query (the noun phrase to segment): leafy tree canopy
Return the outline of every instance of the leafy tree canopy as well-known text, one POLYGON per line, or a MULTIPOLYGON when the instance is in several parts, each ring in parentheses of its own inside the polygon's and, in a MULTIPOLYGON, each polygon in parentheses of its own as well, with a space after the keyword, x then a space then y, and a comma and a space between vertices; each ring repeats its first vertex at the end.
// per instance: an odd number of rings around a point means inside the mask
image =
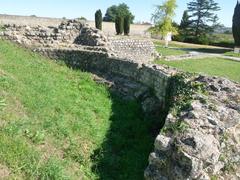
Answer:
POLYGON ((117 16, 124 16, 122 17, 129 16, 130 18, 130 22, 133 23, 134 18, 135 18, 133 14, 131 12, 129 8, 126 3, 122 3, 118 5, 114 5, 108 8, 105 15, 103 19, 103 21, 110 22, 115 22, 117 16))
POLYGON ((152 29, 151 27, 151 32, 155 34, 160 34, 164 36, 165 36, 170 32, 174 34, 178 33, 176 28, 173 24, 173 18, 175 15, 175 10, 177 7, 176 0, 167 0, 161 5, 156 6, 155 12, 152 15, 152 19, 155 25, 152 29))

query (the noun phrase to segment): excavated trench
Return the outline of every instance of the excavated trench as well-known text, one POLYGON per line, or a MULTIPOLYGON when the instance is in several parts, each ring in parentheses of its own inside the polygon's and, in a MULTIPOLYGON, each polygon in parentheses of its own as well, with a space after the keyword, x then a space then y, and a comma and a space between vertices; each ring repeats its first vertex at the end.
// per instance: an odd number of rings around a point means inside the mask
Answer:
POLYGON ((164 124, 167 113, 167 111, 154 101, 155 97, 149 88, 145 87, 141 84, 126 79, 122 77, 103 75, 97 74, 99 75, 94 74, 93 77, 97 83, 107 86, 110 92, 112 101, 112 110, 113 114, 111 118, 111 125, 106 137, 106 141, 101 146, 101 148, 97 149, 92 156, 92 160, 97 163, 92 169, 92 171, 97 173, 101 179, 144 179, 144 172, 148 165, 148 161, 149 155, 154 148, 154 141, 164 124), (119 99, 127 104, 136 103, 139 110, 137 111, 130 112, 137 120, 126 122, 123 114, 127 114, 131 109, 125 108, 118 111, 116 99, 119 99), (122 149, 115 150, 116 146, 120 146, 122 149), (109 163, 109 159, 112 159, 113 163, 109 163), (121 166, 126 170, 121 171, 121 166), (117 121, 118 117, 123 117, 117 121), (143 139, 138 139, 139 136, 143 139), (124 160, 127 163, 123 163, 124 160))
MULTIPOLYGON (((165 122, 166 117, 168 113, 168 109, 165 103, 167 85, 169 76, 165 74, 162 70, 157 69, 153 66, 140 65, 137 63, 125 61, 120 59, 110 58, 103 54, 87 51, 81 52, 81 51, 53 49, 39 49, 38 52, 55 60, 59 60, 63 61, 71 68, 89 72, 93 74, 93 78, 97 83, 106 85, 110 92, 113 103, 112 108, 113 116, 111 119, 115 119, 117 115, 116 114, 124 115, 124 110, 120 113, 117 109, 114 102, 118 97, 128 103, 136 103, 140 110, 132 113, 139 113, 132 115, 140 117, 138 122, 125 122, 124 119, 118 121, 112 120, 111 126, 105 141, 100 149, 96 150, 92 157, 92 159, 98 163, 93 167, 93 171, 97 171, 100 177, 104 179, 108 178, 113 179, 124 177, 124 179, 139 177, 143 178, 144 171, 148 165, 148 159, 149 155, 152 151, 155 139, 159 133, 165 122), (117 162, 119 161, 111 156, 115 153, 108 149, 112 149, 116 143, 125 144, 122 146, 127 146, 129 152, 134 152, 126 160, 129 167, 125 169, 138 169, 136 170, 126 171, 126 176, 119 176, 118 166, 122 165, 121 163, 117 164, 109 164, 109 158, 113 158, 112 160, 117 162), (131 138, 136 138, 138 133, 142 133, 142 129, 136 129, 139 128, 138 124, 142 124, 147 131, 144 131, 147 139, 149 140, 139 139, 134 146, 126 144, 131 138), (125 138, 125 142, 118 142, 115 138, 121 133, 121 141, 125 138), (106 173, 106 167, 110 170, 106 173), (140 165, 134 164, 139 162, 140 165), (127 137, 123 134, 128 134, 127 137), (109 171, 113 171, 110 174, 109 171), (144 148, 142 147, 144 143, 144 148)), ((125 109, 127 112, 130 109, 125 109)))

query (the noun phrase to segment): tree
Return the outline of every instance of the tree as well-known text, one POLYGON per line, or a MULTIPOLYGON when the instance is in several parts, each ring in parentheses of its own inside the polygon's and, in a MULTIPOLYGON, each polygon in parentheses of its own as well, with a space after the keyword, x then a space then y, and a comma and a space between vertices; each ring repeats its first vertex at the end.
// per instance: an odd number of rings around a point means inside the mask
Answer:
POLYGON ((118 15, 122 15, 124 17, 128 15, 130 16, 130 22, 133 23, 134 18, 135 18, 133 14, 131 13, 129 7, 124 3, 119 4, 118 6, 114 5, 108 8, 105 15, 103 19, 103 21, 110 22, 115 22, 116 18, 118 15))
POLYGON ((152 14, 152 19, 155 25, 152 29, 151 27, 151 32, 155 34, 159 34, 165 37, 165 44, 167 48, 168 44, 169 39, 167 38, 170 33, 175 34, 177 33, 177 31, 175 27, 173 25, 173 18, 175 15, 175 9, 177 8, 176 1, 177 0, 167 0, 161 5, 156 6, 156 9, 154 14, 152 14))
POLYGON ((118 15, 115 20, 115 26, 117 35, 121 35, 123 33, 124 29, 124 20, 123 16, 118 15))
POLYGON ((130 31, 130 16, 128 15, 124 17, 124 35, 129 35, 130 31))
POLYGON ((214 25, 216 25, 217 16, 215 13, 215 12, 220 10, 220 8, 217 3, 213 0, 193 0, 192 2, 188 3, 188 11, 190 14, 190 19, 191 23, 190 26, 190 30, 195 37, 196 38, 200 39, 204 37, 209 33, 212 33, 214 30, 214 25))
POLYGON ((189 18, 190 18, 188 14, 188 12, 186 9, 183 14, 181 22, 179 28, 183 30, 187 29, 189 26, 191 22, 190 22, 189 18))
POLYGON ((190 33, 189 30, 189 25, 191 24, 189 14, 188 16, 188 12, 186 9, 183 14, 181 22, 179 26, 179 34, 177 39, 181 41, 185 41, 188 37, 190 33))
POLYGON ((110 7, 109 7, 106 12, 105 17, 104 15, 103 21, 110 22, 115 22, 116 16, 117 16, 118 6, 114 5, 110 7))
POLYGON ((233 23, 232 27, 233 35, 235 41, 235 45, 236 47, 240 47, 240 4, 238 0, 237 3, 237 4, 234 11, 233 19, 233 23))
POLYGON ((102 14, 101 10, 97 10, 95 14, 95 27, 100 30, 102 30, 102 22, 103 18, 102 20, 102 14))
POLYGON ((88 20, 84 17, 82 16, 76 19, 86 21, 88 20))

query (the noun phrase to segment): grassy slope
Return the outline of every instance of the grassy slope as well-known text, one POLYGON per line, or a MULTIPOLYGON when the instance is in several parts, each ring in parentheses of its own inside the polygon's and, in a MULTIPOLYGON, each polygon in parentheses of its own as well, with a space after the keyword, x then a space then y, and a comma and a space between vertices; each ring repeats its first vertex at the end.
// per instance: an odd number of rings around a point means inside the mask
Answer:
POLYGON ((8 42, 0 40, 0 159, 0 167, 5 167, 5 171, 0 169, 0 173, 8 172, 10 178, 37 179, 95 179, 99 178, 104 179, 141 179, 143 176, 143 171, 146 166, 148 155, 152 148, 153 138, 149 132, 151 121, 143 120, 139 107, 136 102, 125 102, 110 94, 104 86, 97 85, 91 78, 90 74, 72 70, 63 65, 57 64, 8 42))
POLYGON ((233 80, 240 82, 240 73, 239 75, 240 67, 240 63, 235 61, 227 60, 219 58, 207 58, 203 59, 193 59, 178 61, 166 61, 160 60, 162 61, 156 61, 157 64, 162 64, 178 68, 184 70, 184 71, 201 73, 210 75, 226 77, 233 80))

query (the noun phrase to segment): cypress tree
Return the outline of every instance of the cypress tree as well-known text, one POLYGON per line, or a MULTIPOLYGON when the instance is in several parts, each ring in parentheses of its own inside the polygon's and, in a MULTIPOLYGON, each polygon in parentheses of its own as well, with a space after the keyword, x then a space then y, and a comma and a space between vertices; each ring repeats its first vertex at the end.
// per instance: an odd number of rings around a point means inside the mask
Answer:
POLYGON ((233 26, 232 24, 233 36, 235 41, 235 45, 236 47, 240 47, 240 5, 239 1, 237 1, 237 5, 236 5, 233 17, 233 26))
POLYGON ((124 17, 124 35, 129 35, 130 31, 130 22, 131 20, 129 15, 128 15, 124 17))
POLYGON ((119 15, 118 15, 115 20, 115 26, 117 35, 121 35, 124 31, 124 20, 123 16, 119 15))
POLYGON ((103 22, 102 14, 101 10, 97 10, 95 14, 95 27, 100 30, 102 30, 102 20, 103 22))

